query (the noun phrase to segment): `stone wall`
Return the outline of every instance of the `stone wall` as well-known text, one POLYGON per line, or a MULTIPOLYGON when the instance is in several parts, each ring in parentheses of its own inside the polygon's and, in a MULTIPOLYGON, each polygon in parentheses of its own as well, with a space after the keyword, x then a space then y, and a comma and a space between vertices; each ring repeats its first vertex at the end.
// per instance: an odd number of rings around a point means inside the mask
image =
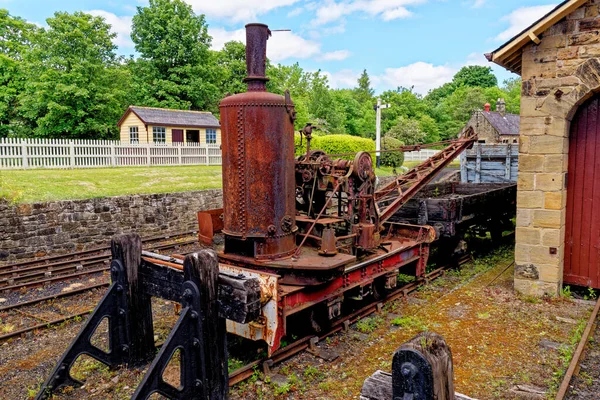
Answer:
POLYGON ((562 285, 565 248, 566 195, 566 175, 568 171, 568 159, 570 122, 579 106, 600 89, 600 33, 599 0, 590 0, 583 6, 542 34, 538 45, 531 43, 522 50, 522 73, 521 126, 517 210, 515 289, 524 293, 538 295, 559 293, 562 285))
POLYGON ((485 117, 481 111, 477 111, 473 113, 467 125, 473 127, 478 136, 479 142, 485 141, 485 143, 491 144, 500 143, 500 138, 498 132, 492 125, 485 117))
POLYGON ((222 194, 221 189, 180 193, 125 196, 74 201, 62 201, 42 203, 12 205, 0 199, 0 261, 10 261, 44 255, 51 252, 64 252, 81 250, 108 244, 113 235, 125 232, 135 232, 147 237, 195 230, 197 226, 197 211, 222 207, 222 194))

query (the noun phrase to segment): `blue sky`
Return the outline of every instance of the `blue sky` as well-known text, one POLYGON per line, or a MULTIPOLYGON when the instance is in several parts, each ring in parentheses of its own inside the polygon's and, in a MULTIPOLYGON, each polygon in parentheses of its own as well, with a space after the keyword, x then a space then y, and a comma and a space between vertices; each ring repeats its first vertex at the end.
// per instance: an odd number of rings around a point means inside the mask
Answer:
MULTIPOLYGON (((205 14, 213 40, 213 47, 218 48, 228 40, 244 40, 243 25, 248 22, 260 22, 268 24, 271 29, 291 29, 291 32, 275 32, 268 43, 268 54, 272 61, 287 64, 298 62, 307 70, 321 70, 329 76, 331 87, 352 87, 361 71, 366 68, 378 92, 400 86, 414 86, 416 91, 424 94, 450 80, 456 71, 465 65, 489 65, 482 54, 493 50, 553 8, 558 1, 538 0, 329 0, 323 1, 301 0, 186 0, 196 12, 205 14)), ((129 36, 131 19, 138 7, 148 3, 144 0, 0 0, 0 7, 8 9, 11 14, 41 25, 57 11, 84 11, 104 16, 118 35, 116 41, 121 54, 129 55, 135 52, 129 36)), ((493 69, 501 81, 513 75, 498 67, 493 69)))

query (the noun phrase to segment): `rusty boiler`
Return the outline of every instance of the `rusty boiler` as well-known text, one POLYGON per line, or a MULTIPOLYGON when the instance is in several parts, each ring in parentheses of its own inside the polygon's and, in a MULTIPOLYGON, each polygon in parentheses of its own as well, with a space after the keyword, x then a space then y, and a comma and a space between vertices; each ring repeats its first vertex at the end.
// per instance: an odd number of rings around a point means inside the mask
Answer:
POLYGON ((287 92, 284 97, 266 91, 266 44, 271 32, 265 24, 247 24, 246 29, 247 40, 246 45, 247 77, 244 81, 248 84, 248 92, 227 97, 220 104, 222 146, 224 225, 223 231, 225 238, 224 257, 240 257, 258 260, 273 260, 291 256, 296 249, 294 142, 294 106, 287 92))

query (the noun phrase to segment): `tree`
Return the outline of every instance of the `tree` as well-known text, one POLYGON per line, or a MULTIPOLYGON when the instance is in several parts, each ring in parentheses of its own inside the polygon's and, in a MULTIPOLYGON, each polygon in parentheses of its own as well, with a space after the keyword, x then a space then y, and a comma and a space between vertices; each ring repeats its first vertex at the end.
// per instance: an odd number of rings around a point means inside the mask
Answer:
POLYGON ((246 60, 245 45, 237 41, 230 41, 225 44, 222 50, 214 53, 214 58, 219 71, 219 87, 223 95, 228 94, 235 94, 245 92, 247 87, 243 80, 246 76, 246 60))
POLYGON ((216 110, 222 94, 215 84, 218 80, 214 62, 209 51, 211 38, 208 33, 204 15, 196 15, 190 6, 182 0, 150 0, 147 7, 138 6, 132 21, 132 39, 140 56, 133 66, 135 81, 135 89, 139 94, 139 101, 145 105, 173 108, 216 110))
POLYGON ((112 41, 116 35, 110 32, 110 26, 102 18, 79 12, 72 14, 57 12, 53 17, 47 19, 48 28, 40 30, 32 39, 32 48, 25 56, 26 65, 25 73, 28 77, 23 93, 19 97, 21 104, 19 112, 29 123, 37 137, 88 138, 113 138, 117 131, 116 122, 124 110, 123 105, 126 99, 127 76, 115 54, 115 46, 112 41))
MULTIPOLYGON (((400 151, 393 151, 381 153, 381 164, 385 166, 397 168, 402 166, 404 162, 404 153, 400 151)), ((394 138, 389 136, 382 137, 382 150, 392 150, 400 148, 403 144, 402 142, 394 138)))
POLYGON ((424 143, 426 138, 426 134, 421 128, 419 121, 403 117, 399 117, 397 124, 388 131, 386 135, 396 139, 407 145, 412 145, 424 143))
POLYGON ((37 30, 36 26, 25 21, 18 17, 13 17, 4 9, 0 9, 0 137, 17 134, 16 130, 18 127, 16 121, 18 117, 17 110, 19 105, 18 100, 18 96, 23 90, 26 78, 23 72, 23 56, 29 48, 31 44, 31 38, 37 30))
POLYGON ((453 83, 458 87, 463 86, 487 88, 494 87, 498 84, 496 76, 493 73, 491 67, 478 66, 465 66, 454 76, 453 83))
POLYGON ((369 76, 365 68, 362 73, 357 82, 358 86, 354 89, 355 97, 360 103, 371 102, 373 98, 374 94, 374 90, 371 88, 371 84, 369 76))

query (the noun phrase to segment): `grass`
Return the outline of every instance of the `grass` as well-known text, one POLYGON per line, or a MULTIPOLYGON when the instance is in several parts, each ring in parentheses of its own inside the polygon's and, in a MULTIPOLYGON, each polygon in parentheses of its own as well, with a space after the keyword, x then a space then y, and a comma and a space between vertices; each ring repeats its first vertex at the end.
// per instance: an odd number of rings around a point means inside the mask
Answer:
MULTIPOLYGON (((124 195, 166 193, 222 188, 221 166, 177 166, 175 167, 137 167, 115 168, 79 169, 62 169, 20 170, 0 171, 0 198, 4 198, 13 203, 30 203, 63 200, 74 200, 124 195)), ((392 168, 383 168, 376 171, 378 176, 392 176, 392 168)))
POLYGON ((24 170, 4 171, 0 172, 0 196, 5 198, 14 203, 31 203, 45 201, 84 199, 111 196, 176 192, 221 188, 221 166, 183 166, 181 167, 143 167, 55 170, 24 170))

